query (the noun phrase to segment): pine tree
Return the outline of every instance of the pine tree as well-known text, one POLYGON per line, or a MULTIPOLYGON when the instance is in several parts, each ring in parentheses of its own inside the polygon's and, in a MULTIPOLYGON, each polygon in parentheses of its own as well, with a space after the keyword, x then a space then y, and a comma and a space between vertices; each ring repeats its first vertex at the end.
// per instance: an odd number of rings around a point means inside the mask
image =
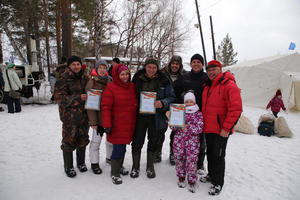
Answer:
POLYGON ((231 39, 227 33, 226 37, 222 40, 221 44, 218 46, 217 55, 217 60, 221 61, 222 62, 224 67, 227 66, 233 65, 233 64, 237 63, 238 60, 235 60, 236 55, 237 57, 237 52, 234 52, 234 51, 231 39))

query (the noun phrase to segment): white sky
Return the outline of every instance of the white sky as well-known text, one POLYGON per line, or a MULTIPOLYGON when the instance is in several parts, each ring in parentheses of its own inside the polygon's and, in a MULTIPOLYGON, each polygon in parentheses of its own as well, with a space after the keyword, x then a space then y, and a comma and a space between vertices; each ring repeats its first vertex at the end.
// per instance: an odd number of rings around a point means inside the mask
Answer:
MULTIPOLYGON (((201 21, 206 51, 206 56, 208 61, 212 59, 212 42, 211 37, 209 16, 212 15, 214 28, 216 48, 227 34, 232 38, 233 46, 238 55, 237 59, 241 61, 287 53, 295 52, 299 52, 300 42, 300 0, 198 0, 198 4, 200 8, 201 21), (296 49, 293 51, 288 50, 290 42, 296 43, 296 49)), ((200 36, 199 29, 194 28, 194 24, 198 23, 195 4, 195 0, 183 0, 185 21, 190 24, 190 40, 186 43, 184 52, 180 54, 184 57, 184 62, 189 62, 189 58, 195 53, 203 54, 200 36)))
MULTIPOLYGON (((198 0, 200 11, 202 28, 204 36, 204 41, 206 49, 206 56, 208 61, 212 59, 212 42, 211 37, 209 16, 212 16, 214 28, 215 36, 216 49, 228 32, 232 40, 234 49, 238 54, 237 59, 241 61, 270 56, 295 52, 299 52, 300 42, 300 0, 198 0), (296 43, 296 48, 293 52, 288 50, 290 42, 296 43)), ((184 26, 188 25, 190 30, 189 33, 189 38, 185 44, 181 53, 179 53, 183 58, 184 62, 189 63, 189 59, 195 53, 203 54, 199 30, 193 26, 198 23, 195 4, 195 0, 181 0, 184 8, 182 15, 184 16, 182 22, 184 26)), ((8 59, 12 47, 3 46, 4 54, 4 60, 8 59)))

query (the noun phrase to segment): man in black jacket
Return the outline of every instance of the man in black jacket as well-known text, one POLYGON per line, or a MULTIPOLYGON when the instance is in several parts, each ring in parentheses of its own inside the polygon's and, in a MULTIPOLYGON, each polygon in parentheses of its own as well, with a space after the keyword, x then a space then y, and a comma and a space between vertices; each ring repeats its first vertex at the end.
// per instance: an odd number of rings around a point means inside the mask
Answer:
MULTIPOLYGON (((176 102, 179 103, 183 103, 183 97, 186 92, 190 90, 193 90, 196 98, 196 102, 200 109, 202 108, 202 94, 205 84, 208 79, 207 74, 204 72, 203 67, 203 57, 199 54, 194 54, 191 58, 191 71, 187 73, 182 75, 179 79, 174 82, 174 89, 176 97, 176 102)), ((200 134, 200 151, 199 153, 197 166, 199 175, 204 173, 204 166, 203 164, 205 156, 205 151, 206 147, 205 138, 203 134, 200 134)))

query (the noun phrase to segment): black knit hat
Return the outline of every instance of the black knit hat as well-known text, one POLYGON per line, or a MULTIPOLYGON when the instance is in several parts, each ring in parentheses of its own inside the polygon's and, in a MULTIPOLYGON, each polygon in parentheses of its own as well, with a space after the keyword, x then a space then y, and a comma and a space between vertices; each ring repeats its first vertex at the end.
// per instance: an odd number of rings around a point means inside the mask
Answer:
POLYGON ((77 61, 78 62, 82 65, 82 62, 80 57, 76 56, 72 56, 68 58, 67 62, 67 66, 68 66, 72 63, 77 61))
POLYGON ((192 61, 196 59, 199 60, 200 60, 200 61, 203 65, 204 61, 203 57, 199 54, 194 54, 191 58, 191 64, 192 62, 192 61))
POLYGON ((159 70, 159 61, 154 58, 150 57, 151 58, 147 58, 145 62, 145 65, 144 65, 146 68, 146 65, 151 64, 155 64, 159 70))

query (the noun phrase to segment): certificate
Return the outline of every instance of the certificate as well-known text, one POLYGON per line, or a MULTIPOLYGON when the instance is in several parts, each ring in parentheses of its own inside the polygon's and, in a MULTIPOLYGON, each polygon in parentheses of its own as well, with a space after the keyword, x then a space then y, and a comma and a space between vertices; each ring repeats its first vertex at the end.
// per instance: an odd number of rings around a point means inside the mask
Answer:
POLYGON ((148 92, 142 91, 140 97, 140 106, 139 111, 140 113, 144 113, 155 114, 155 109, 154 105, 156 98, 156 92, 148 92))
POLYGON ((183 104, 171 104, 170 107, 170 113, 169 126, 176 127, 184 127, 185 123, 185 105, 183 104))
POLYGON ((85 105, 85 109, 94 110, 98 110, 98 111, 100 110, 100 106, 101 96, 102 90, 90 89, 88 90, 87 91, 87 99, 85 105))

